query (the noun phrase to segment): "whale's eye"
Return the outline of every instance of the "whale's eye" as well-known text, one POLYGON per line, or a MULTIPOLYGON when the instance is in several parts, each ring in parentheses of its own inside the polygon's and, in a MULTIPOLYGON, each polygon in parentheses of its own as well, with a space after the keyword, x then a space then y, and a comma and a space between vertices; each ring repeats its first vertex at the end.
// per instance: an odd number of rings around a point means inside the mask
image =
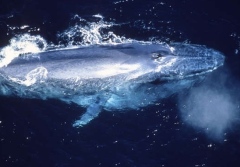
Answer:
POLYGON ((162 54, 157 53, 152 53, 152 59, 157 59, 164 56, 160 55, 162 54))
POLYGON ((161 50, 159 51, 153 52, 152 55, 152 59, 157 59, 163 57, 172 56, 176 56, 174 54, 169 51, 165 50, 161 50))
POLYGON ((169 52, 168 51, 160 50, 161 51, 153 52, 152 54, 152 58, 155 59, 167 56, 168 54, 169 56, 169 52))

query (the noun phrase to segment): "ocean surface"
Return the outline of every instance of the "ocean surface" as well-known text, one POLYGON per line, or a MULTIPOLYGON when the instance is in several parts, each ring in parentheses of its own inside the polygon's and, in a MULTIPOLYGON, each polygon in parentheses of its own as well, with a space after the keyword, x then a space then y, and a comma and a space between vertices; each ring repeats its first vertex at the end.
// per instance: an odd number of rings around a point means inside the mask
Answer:
POLYGON ((53 0, 49 1, 43 0, 0 0, 0 50, 8 46, 12 48, 24 41, 29 40, 37 45, 39 49, 55 47, 66 47, 71 45, 96 44, 115 42, 120 42, 131 39, 142 41, 158 41, 166 43, 179 42, 198 44, 213 48, 223 53, 226 57, 224 66, 208 74, 203 81, 194 85, 189 89, 160 100, 156 104, 145 107, 140 110, 127 110, 123 112, 110 112, 104 111, 95 119, 84 127, 78 128, 72 127, 73 121, 85 112, 85 108, 74 104, 67 104, 56 99, 41 100, 35 99, 27 99, 11 96, 0 96, 0 167, 92 167, 96 166, 111 167, 117 166, 128 167, 240 167, 240 10, 239 2, 232 0, 227 1, 207 0, 86 0, 53 0))

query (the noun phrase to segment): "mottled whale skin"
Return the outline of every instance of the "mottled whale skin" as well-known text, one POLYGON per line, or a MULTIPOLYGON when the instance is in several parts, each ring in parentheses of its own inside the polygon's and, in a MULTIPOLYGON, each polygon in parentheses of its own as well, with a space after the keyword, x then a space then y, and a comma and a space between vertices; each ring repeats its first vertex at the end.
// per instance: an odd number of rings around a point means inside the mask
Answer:
POLYGON ((85 125, 98 115, 102 109, 109 110, 121 110, 130 108, 137 109, 151 104, 160 99, 170 95, 194 83, 197 76, 213 71, 224 63, 224 56, 218 51, 199 45, 183 44, 177 43, 169 45, 136 42, 132 43, 112 45, 101 45, 85 46, 77 48, 48 51, 29 55, 23 55, 16 58, 7 66, 0 68, 0 81, 1 87, 0 94, 11 96, 11 95, 26 98, 38 98, 43 99, 54 98, 62 100, 69 103, 74 102, 88 109, 72 126, 79 127, 85 125))

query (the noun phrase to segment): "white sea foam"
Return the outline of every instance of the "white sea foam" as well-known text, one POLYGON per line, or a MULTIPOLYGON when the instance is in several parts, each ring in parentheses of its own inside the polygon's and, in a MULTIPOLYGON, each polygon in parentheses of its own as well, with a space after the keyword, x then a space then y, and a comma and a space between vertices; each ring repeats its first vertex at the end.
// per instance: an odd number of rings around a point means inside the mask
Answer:
POLYGON ((21 55, 26 55, 28 54, 40 52, 45 50, 47 46, 47 42, 41 36, 37 35, 38 36, 34 36, 27 34, 22 34, 24 35, 19 35, 11 39, 9 45, 8 45, 4 47, 0 50, 0 68, 8 65, 12 60, 21 55))
POLYGON ((59 43, 62 44, 63 42, 67 43, 67 47, 69 47, 75 45, 80 45, 107 44, 111 44, 128 43, 133 41, 135 40, 125 38, 125 37, 117 35, 109 29, 114 26, 118 26, 118 25, 112 22, 110 22, 104 21, 104 17, 98 14, 92 16, 98 19, 98 21, 90 22, 82 18, 77 15, 74 16, 73 19, 76 20, 74 25, 71 26, 63 32, 58 34, 57 35, 60 40, 59 43))

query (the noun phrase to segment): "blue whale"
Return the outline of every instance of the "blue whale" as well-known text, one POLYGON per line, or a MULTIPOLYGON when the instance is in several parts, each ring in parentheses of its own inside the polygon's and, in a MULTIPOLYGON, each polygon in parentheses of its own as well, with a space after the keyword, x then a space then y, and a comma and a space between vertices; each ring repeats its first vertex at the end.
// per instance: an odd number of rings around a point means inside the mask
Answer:
POLYGON ((46 99, 53 98, 62 100, 68 103, 76 103, 86 108, 86 112, 77 120, 73 124, 74 127, 80 127, 88 123, 97 116, 103 109, 109 111, 117 110, 136 109, 152 104, 158 100, 164 98, 181 90, 189 87, 205 74, 214 70, 223 65, 224 61, 224 56, 218 51, 199 45, 176 43, 169 45, 149 43, 132 42, 123 44, 111 45, 101 45, 83 46, 78 48, 53 50, 27 55, 21 55, 14 59, 6 66, 0 68, 0 95, 17 96, 24 98, 35 98, 46 99))

